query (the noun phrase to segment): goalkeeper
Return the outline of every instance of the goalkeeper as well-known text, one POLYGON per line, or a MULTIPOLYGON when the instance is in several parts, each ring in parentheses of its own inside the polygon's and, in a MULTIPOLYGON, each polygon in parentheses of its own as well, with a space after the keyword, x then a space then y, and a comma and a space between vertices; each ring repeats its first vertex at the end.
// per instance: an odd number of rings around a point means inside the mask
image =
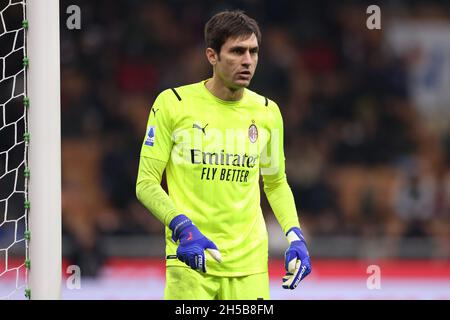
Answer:
POLYGON ((311 271, 311 264, 305 240, 301 230, 292 193, 286 179, 283 143, 283 121, 277 103, 247 89, 256 69, 261 36, 257 22, 240 11, 224 11, 213 16, 205 25, 206 56, 213 69, 212 78, 200 82, 166 90, 159 94, 150 110, 145 138, 142 145, 136 189, 137 197, 166 227, 166 274, 165 299, 269 299, 268 252, 268 235, 260 204, 259 177, 261 173, 268 201, 287 239, 288 248, 285 253, 286 276, 281 281, 284 289, 294 289, 311 271), (161 186, 164 169, 167 177, 168 195, 161 186))

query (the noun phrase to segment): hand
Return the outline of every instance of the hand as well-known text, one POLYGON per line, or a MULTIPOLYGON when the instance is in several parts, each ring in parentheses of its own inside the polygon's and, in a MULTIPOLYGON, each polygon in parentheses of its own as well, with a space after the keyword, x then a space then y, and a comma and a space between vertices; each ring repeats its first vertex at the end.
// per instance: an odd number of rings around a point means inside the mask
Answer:
POLYGON ((294 289, 298 286, 299 282, 309 274, 312 270, 311 265, 309 254, 303 234, 301 230, 297 227, 293 227, 288 231, 286 235, 290 244, 289 248, 285 251, 285 268, 287 272, 283 279, 283 283, 282 287, 285 289, 294 289))
POLYGON ((175 242, 179 240, 179 245, 177 249, 177 258, 193 269, 203 272, 206 272, 206 264, 204 250, 207 250, 216 261, 221 262, 221 255, 216 245, 202 234, 189 218, 184 215, 178 215, 170 222, 169 227, 172 231, 172 240, 175 242))

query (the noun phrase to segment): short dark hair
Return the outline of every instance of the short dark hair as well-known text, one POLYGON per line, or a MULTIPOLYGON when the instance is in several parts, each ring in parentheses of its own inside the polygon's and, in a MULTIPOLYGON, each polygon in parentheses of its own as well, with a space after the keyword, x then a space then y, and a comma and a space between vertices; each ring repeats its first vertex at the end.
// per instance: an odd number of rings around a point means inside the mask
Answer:
POLYGON ((261 33, 258 25, 256 21, 246 15, 243 11, 237 10, 229 11, 227 10, 216 14, 206 23, 204 33, 206 46, 212 48, 219 54, 222 46, 229 37, 250 36, 253 32, 257 38, 258 44, 259 46, 261 42, 261 33))

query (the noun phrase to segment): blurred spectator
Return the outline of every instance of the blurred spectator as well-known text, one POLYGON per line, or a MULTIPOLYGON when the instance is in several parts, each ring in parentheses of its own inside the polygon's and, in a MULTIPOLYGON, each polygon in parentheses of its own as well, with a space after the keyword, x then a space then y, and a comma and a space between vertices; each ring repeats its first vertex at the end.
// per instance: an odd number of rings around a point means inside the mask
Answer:
POLYGON ((394 204, 395 212, 401 222, 400 230, 400 234, 407 237, 430 236, 430 223, 436 211, 436 194, 437 190, 436 179, 417 165, 413 165, 404 171, 399 178, 394 192, 394 204))

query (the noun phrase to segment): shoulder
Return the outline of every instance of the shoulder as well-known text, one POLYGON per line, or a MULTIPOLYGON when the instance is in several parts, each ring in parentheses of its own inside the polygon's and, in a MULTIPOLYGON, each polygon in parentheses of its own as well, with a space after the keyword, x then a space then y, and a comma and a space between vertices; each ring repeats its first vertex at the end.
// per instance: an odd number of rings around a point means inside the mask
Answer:
POLYGON ((167 99, 171 99, 171 100, 180 102, 188 99, 199 92, 199 83, 193 83, 191 84, 183 85, 181 86, 168 88, 161 92, 160 95, 167 99))
POLYGON ((171 102, 180 101, 182 100, 178 91, 176 90, 179 88, 167 88, 159 93, 157 96, 156 101, 165 101, 163 102, 169 101, 171 102))
POLYGON ((279 108, 277 103, 273 100, 265 96, 251 90, 245 88, 246 92, 246 96, 250 103, 256 107, 260 108, 267 111, 268 112, 274 112, 278 113, 279 112, 279 108))
POLYGON ((274 128, 278 128, 283 126, 283 118, 279 107, 277 103, 273 100, 267 97, 250 90, 246 89, 246 94, 255 111, 262 116, 265 120, 264 122, 268 129, 274 128))
POLYGON ((191 84, 187 85, 167 88, 160 92, 157 96, 153 104, 154 106, 161 107, 161 110, 167 110, 163 112, 166 112, 172 114, 177 112, 183 106, 183 102, 189 101, 192 94, 195 89, 195 84, 191 84))

